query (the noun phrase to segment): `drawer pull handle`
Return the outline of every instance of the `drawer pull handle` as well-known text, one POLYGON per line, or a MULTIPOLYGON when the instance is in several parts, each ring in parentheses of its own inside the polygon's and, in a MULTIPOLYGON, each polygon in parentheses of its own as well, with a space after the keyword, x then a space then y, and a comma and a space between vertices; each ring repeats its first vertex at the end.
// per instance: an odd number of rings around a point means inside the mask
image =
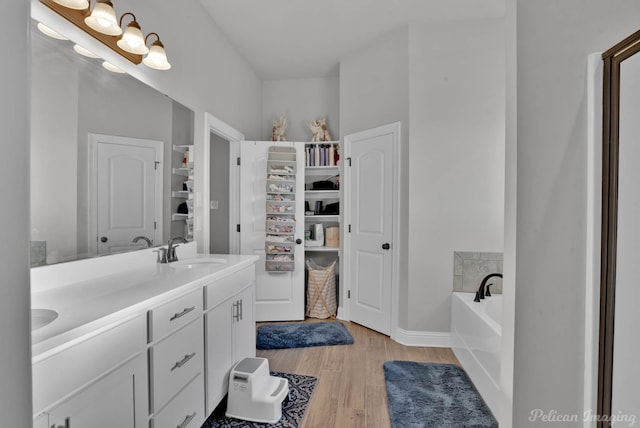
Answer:
POLYGON ((188 415, 187 415, 185 419, 181 424, 176 427, 178 428, 186 428, 189 423, 195 418, 196 414, 196 412, 192 413, 194 414, 188 415))
POLYGON ((195 310, 195 306, 193 306, 189 308, 185 308, 181 313, 176 313, 170 318, 170 322, 183 316, 194 310, 195 310))
POLYGON ((175 363, 175 364, 171 369, 171 371, 176 370, 174 369, 180 368, 196 355, 196 353, 195 352, 184 356, 186 357, 184 357, 181 361, 175 363))

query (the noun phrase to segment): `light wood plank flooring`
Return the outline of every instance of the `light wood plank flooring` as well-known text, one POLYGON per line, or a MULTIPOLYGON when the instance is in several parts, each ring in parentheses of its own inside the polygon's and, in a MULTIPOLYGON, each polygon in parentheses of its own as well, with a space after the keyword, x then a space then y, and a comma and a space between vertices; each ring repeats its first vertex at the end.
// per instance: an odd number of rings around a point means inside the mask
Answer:
MULTIPOLYGON (((354 345, 318 347, 276 350, 257 350, 257 356, 269 359, 270 370, 314 376, 318 378, 318 383, 301 428, 390 427, 382 363, 391 360, 401 360, 460 364, 450 348, 441 348, 407 347, 399 344, 388 337, 354 323, 339 321, 335 322, 343 322, 354 338, 354 345)), ((315 322, 323 320, 308 319, 304 322, 315 322)))

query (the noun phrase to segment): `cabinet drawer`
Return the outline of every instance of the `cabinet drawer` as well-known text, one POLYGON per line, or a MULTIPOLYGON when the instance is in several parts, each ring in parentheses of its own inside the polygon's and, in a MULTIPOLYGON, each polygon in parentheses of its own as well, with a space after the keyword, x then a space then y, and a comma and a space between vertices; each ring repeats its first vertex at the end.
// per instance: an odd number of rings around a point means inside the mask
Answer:
POLYGON ((243 289, 255 282, 255 265, 251 265, 251 266, 227 276, 219 279, 212 283, 206 286, 205 292, 206 310, 211 309, 236 294, 243 289))
POLYGON ((173 300, 149 311, 148 316, 149 327, 148 338, 149 342, 160 339, 168 334, 172 331, 181 327, 201 316, 203 303, 202 291, 198 289, 190 293, 173 300))
POLYGON ((157 344, 151 347, 149 351, 151 392, 150 403, 150 411, 155 411, 163 405, 192 379, 199 373, 203 372, 204 366, 203 352, 204 348, 203 344, 204 338, 202 317, 179 330, 157 344))
POLYGON ((90 382, 137 353, 143 354, 145 347, 145 332, 144 317, 140 315, 126 322, 114 326, 99 334, 82 341, 71 347, 33 364, 33 411, 37 414, 61 399, 65 399, 69 394, 90 382))
POLYGON ((198 428, 203 424, 205 419, 204 410, 204 387, 202 373, 189 383, 187 387, 156 415, 151 420, 150 428, 198 428))

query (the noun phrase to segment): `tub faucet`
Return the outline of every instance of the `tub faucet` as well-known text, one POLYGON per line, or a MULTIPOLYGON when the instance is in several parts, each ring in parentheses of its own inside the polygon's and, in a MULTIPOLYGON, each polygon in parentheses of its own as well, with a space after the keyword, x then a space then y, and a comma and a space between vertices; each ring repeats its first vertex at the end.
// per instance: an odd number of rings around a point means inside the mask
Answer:
POLYGON ((137 236, 132 239, 132 243, 136 243, 140 240, 144 240, 146 243, 148 248, 152 247, 152 241, 148 238, 145 236, 137 236))
POLYGON ((492 273, 485 276, 482 281, 478 290, 475 295, 474 302, 480 302, 480 300, 485 298, 485 296, 490 296, 489 287, 494 284, 487 284, 488 280, 493 277, 497 277, 501 278, 504 276, 500 273, 492 273), (485 295, 485 286, 487 291, 485 295))
POLYGON ((185 244, 189 242, 188 241, 182 237, 174 237, 168 241, 167 254, 166 258, 168 263, 173 262, 178 260, 176 253, 175 252, 175 248, 179 245, 175 245, 176 240, 177 241, 185 244))

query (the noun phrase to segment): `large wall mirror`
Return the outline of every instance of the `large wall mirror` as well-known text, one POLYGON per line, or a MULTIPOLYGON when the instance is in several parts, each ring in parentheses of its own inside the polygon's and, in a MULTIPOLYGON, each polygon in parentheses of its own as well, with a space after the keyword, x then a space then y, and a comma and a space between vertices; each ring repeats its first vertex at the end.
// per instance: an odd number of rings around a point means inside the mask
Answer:
POLYGON ((637 309, 637 304, 640 299, 640 262, 640 168, 640 123, 638 119, 640 112, 640 30, 604 53, 603 136, 602 240, 600 306, 600 320, 598 378, 598 414, 604 417, 598 423, 598 427, 610 427, 610 417, 618 418, 622 426, 640 416, 640 403, 638 399, 637 386, 640 381, 640 366, 637 361, 637 356, 640 351, 640 337, 637 332, 637 327, 640 323, 640 313, 637 309))
POLYGON ((193 145, 194 112, 128 75, 109 71, 103 67, 101 59, 85 57, 76 53, 72 41, 50 38, 37 29, 37 22, 32 21, 31 30, 31 214, 32 266, 64 262, 118 252, 140 249, 148 245, 143 239, 134 244, 128 230, 116 243, 115 232, 123 225, 131 224, 155 222, 154 229, 148 236, 155 246, 174 236, 184 236, 184 221, 173 221, 172 217, 181 201, 172 197, 172 190, 182 190, 184 177, 172 175, 172 168, 181 166, 182 154, 173 150, 175 145, 193 145), (120 152, 113 154, 117 148, 123 148, 135 156, 146 157, 152 151, 157 158, 148 158, 148 163, 159 171, 155 180, 146 166, 127 168, 125 162, 133 162, 120 152), (96 190, 100 185, 116 195, 114 188, 120 188, 120 196, 111 196, 117 203, 117 210, 97 199, 96 190), (104 158, 105 153, 124 159, 120 165, 126 173, 112 172, 103 180, 103 169, 118 168, 118 163, 109 163, 103 168, 99 160, 104 158), (114 237, 96 233, 96 226, 107 217, 114 237), (156 194, 148 198, 148 184, 156 194), (153 218, 150 208, 158 211, 153 218))

